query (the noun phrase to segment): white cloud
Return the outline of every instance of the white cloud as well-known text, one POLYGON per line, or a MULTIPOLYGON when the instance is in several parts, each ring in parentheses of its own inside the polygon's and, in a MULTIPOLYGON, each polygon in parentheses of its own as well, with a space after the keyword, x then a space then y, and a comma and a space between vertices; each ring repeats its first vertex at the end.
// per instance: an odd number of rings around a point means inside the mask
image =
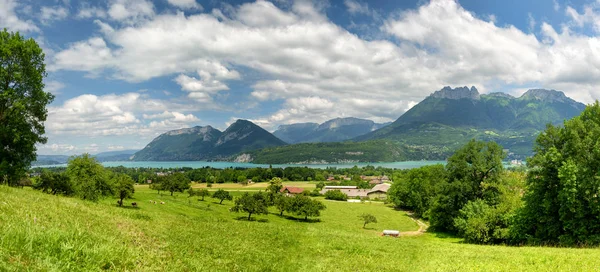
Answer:
POLYGON ((560 5, 557 0, 553 0, 553 7, 555 11, 559 11, 560 9, 560 5))
POLYGON ((242 79, 241 71, 250 71, 253 76, 251 97, 258 101, 283 100, 282 109, 255 119, 273 123, 288 123, 293 121, 351 116, 387 121, 395 119, 417 101, 446 85, 462 86, 473 85, 484 91, 499 84, 532 85, 563 90, 571 97, 587 102, 600 97, 595 87, 600 83, 600 38, 571 33, 569 26, 557 31, 545 22, 540 23, 541 33, 539 38, 510 25, 498 26, 492 21, 483 20, 462 8, 455 0, 433 0, 415 10, 405 11, 386 20, 381 29, 395 40, 365 40, 328 20, 320 8, 308 1, 296 1, 289 10, 283 10, 268 2, 258 1, 225 10, 187 16, 183 13, 157 15, 132 25, 112 24, 110 28, 102 27, 104 35, 72 44, 53 58, 53 69, 81 70, 97 75, 107 71, 113 77, 135 82, 171 75, 191 99, 210 104, 214 95, 229 89, 228 81, 242 79), (334 106, 326 109, 309 107, 308 102, 334 106))
POLYGON ((593 25, 592 26, 596 32, 596 33, 600 33, 600 1, 598 1, 584 6, 583 13, 579 13, 577 10, 568 5, 565 11, 568 17, 572 18, 572 23, 578 27, 582 27, 587 24, 593 25))
POLYGON ((53 7, 42 7, 41 9, 40 20, 43 24, 49 24, 54 21, 58 21, 66 19, 69 13, 68 9, 64 7, 59 6, 55 6, 53 7))
POLYGON ((65 84, 61 82, 53 80, 45 82, 45 86, 44 91, 49 92, 55 95, 60 94, 60 90, 64 88, 65 86, 65 84))
POLYGON ((121 95, 112 94, 101 96, 86 94, 67 100, 60 106, 50 107, 46 124, 47 132, 51 135, 105 136, 140 135, 150 135, 174 129, 185 127, 190 123, 200 121, 195 115, 168 111, 168 108, 180 108, 182 107, 158 100, 150 99, 138 93, 126 93, 121 95), (145 120, 152 120, 151 123, 145 120))
POLYGON ((168 3, 179 8, 184 9, 188 9, 203 10, 203 7, 194 0, 168 0, 168 3))
POLYGON ((358 1, 352 0, 345 0, 344 3, 347 9, 350 14, 370 14, 370 11, 367 3, 359 3, 358 1))
POLYGON ((101 18, 105 18, 107 17, 107 13, 105 9, 97 6, 92 6, 88 3, 86 2, 82 2, 78 12, 76 18, 80 19, 101 18))
POLYGON ((6 28, 10 31, 33 32, 39 31, 39 28, 30 20, 24 20, 19 17, 16 12, 16 8, 21 8, 24 6, 18 2, 14 0, 0 0, 0 25, 2 28, 6 28))
POLYGON ((111 19, 122 22, 132 24, 139 23, 155 15, 153 3, 147 0, 112 0, 109 6, 107 13, 111 19))

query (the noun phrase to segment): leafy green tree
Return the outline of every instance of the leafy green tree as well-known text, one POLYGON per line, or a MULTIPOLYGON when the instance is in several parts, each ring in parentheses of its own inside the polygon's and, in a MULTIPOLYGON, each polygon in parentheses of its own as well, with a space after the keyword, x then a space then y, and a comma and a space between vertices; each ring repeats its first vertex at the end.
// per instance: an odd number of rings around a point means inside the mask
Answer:
POLYGON ((108 173, 100 163, 93 157, 86 153, 80 156, 75 156, 70 158, 68 164, 66 172, 72 180, 78 194, 83 200, 97 201, 100 197, 113 195, 114 191, 113 185, 108 175, 108 173))
POLYGON ((231 209, 232 212, 244 212, 248 213, 248 220, 252 219, 251 218, 252 214, 268 214, 268 207, 267 203, 266 194, 262 192, 258 192, 251 194, 246 191, 243 195, 235 199, 235 205, 231 209))
POLYGON ((47 171, 43 171, 36 183, 33 185, 34 189, 40 190, 45 193, 58 194, 66 195, 67 196, 72 195, 75 193, 72 182, 67 174, 63 173, 56 173, 47 171))
POLYGON ((455 232, 457 231, 454 224, 454 218, 458 216, 461 209, 471 200, 482 199, 489 205, 497 205, 500 197, 499 178, 503 172, 502 160, 504 156, 501 146, 493 142, 485 142, 472 140, 453 154, 448 160, 446 167, 448 175, 448 181, 440 185, 439 192, 432 203, 429 215, 431 226, 435 230, 455 232))
POLYGON ((325 183, 322 181, 321 180, 318 184, 317 182, 316 189, 320 191, 321 190, 325 187, 325 183))
POLYGON ((320 211, 326 209, 326 207, 321 201, 310 199, 312 198, 302 195, 298 195, 293 197, 289 206, 289 210, 295 214, 300 216, 304 216, 304 219, 307 220, 309 216, 312 217, 316 217, 320 216, 320 211))
POLYGON ((274 205, 280 213, 280 216, 283 216, 284 211, 288 211, 291 210, 290 203, 291 205, 291 198, 285 195, 281 194, 276 194, 275 197, 274 201, 274 205))
POLYGON ((124 174, 119 173, 114 175, 115 193, 116 197, 119 198, 119 206, 123 206, 123 200, 127 198, 131 198, 135 192, 133 179, 129 176, 125 174, 124 174))
POLYGON ((196 192, 196 195, 201 197, 201 201, 205 201, 204 200, 206 196, 210 196, 210 192, 206 189, 201 189, 196 192))
POLYGON ((247 180, 246 176, 242 175, 238 175, 240 176, 237 176, 237 183, 242 183, 246 182, 247 185, 247 180))
POLYGON ((359 217, 363 220, 364 224, 363 223, 363 228, 366 228, 366 225, 369 223, 377 223, 377 220, 375 216, 371 214, 365 214, 367 213, 360 215, 359 217))
POLYGON ((229 192, 222 189, 220 189, 215 192, 214 193, 212 197, 220 200, 219 204, 223 204, 221 203, 225 200, 232 200, 233 198, 231 194, 229 192))
POLYGON ((282 179, 277 177, 275 177, 270 180, 269 184, 266 189, 268 192, 275 193, 279 193, 282 188, 283 188, 282 179))
POLYGON ((25 171, 36 158, 36 143, 44 144, 48 139, 42 136, 45 132, 44 123, 47 117, 47 111, 46 106, 52 102, 54 97, 51 93, 43 91, 44 87, 43 79, 46 75, 44 60, 45 56, 38 44, 32 39, 26 39, 18 33, 9 32, 5 29, 0 32, 0 148, 0 183, 7 183, 14 186, 25 175, 25 171))
POLYGON ((171 175, 166 176, 166 178, 161 183, 162 189, 170 192, 171 196, 173 196, 174 192, 183 192, 188 189, 190 188, 190 181, 188 177, 182 173, 177 172, 171 175))
POLYGON ((198 191, 194 190, 191 186, 187 191, 188 195, 188 199, 190 197, 196 196, 198 193, 198 191))
POLYGON ((423 167, 407 170, 404 174, 400 175, 391 186, 387 194, 390 200, 395 206, 413 211, 415 216, 427 219, 429 218, 428 212, 434 199, 437 195, 441 184, 446 184, 447 173, 443 165, 439 165, 423 166, 423 167))
POLYGON ((339 190, 330 190, 326 192, 325 191, 324 197, 325 195, 325 199, 343 201, 347 201, 348 197, 347 195, 339 190))
POLYGON ((527 175, 527 190, 524 196, 524 206, 518 213, 512 233, 516 243, 526 242, 535 243, 573 245, 581 244, 594 245, 600 244, 600 180, 599 176, 600 162, 600 105, 597 101, 585 109, 579 116, 565 122, 563 127, 547 126, 546 130, 538 136, 534 149, 535 155, 526 162, 530 169, 527 175))

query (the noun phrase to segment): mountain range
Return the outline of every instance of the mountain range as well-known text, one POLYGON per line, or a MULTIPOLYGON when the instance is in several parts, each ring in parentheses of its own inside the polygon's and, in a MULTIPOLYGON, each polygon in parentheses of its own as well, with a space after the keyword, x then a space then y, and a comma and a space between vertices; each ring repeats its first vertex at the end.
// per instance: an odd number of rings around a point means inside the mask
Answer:
POLYGON ((379 124, 369 120, 350 117, 345 118, 336 118, 325 122, 321 124, 315 123, 299 123, 287 125, 282 125, 272 134, 284 141, 291 144, 299 143, 324 142, 339 142, 351 139, 371 132, 390 124, 390 123, 379 124))
POLYGON ((137 161, 185 161, 208 160, 225 160, 238 153, 262 148, 286 145, 286 143, 267 131, 247 120, 238 120, 232 124, 223 132, 210 126, 199 126, 170 131, 159 136, 152 141, 143 149, 133 155, 132 160, 137 161))
POLYGON ((275 149, 266 149, 254 151, 245 155, 257 163, 361 161, 361 162, 398 160, 445 159, 461 146, 471 139, 495 141, 504 147, 511 159, 522 159, 532 154, 532 149, 535 139, 548 123, 556 125, 581 113, 586 106, 567 97, 560 91, 540 89, 530 89, 518 98, 504 93, 480 94, 475 87, 461 87, 457 88, 446 87, 432 94, 403 114, 392 124, 357 137, 343 144, 345 152, 341 153, 331 152, 327 154, 322 150, 331 150, 333 145, 315 144, 291 145, 275 149), (395 148, 390 152, 390 145, 395 148))
MULTIPOLYGON (((556 125, 581 113, 586 106, 568 97, 560 91, 540 89, 530 89, 518 98, 502 93, 480 94, 475 87, 445 87, 430 95, 402 115, 391 124, 378 124, 369 120, 354 118, 336 118, 323 123, 305 123, 282 125, 272 134, 247 120, 237 120, 223 132, 210 126, 199 126, 166 132, 153 140, 143 149, 132 155, 132 151, 96 155, 99 160, 165 161, 228 160, 261 163, 340 163, 415 160, 444 160, 470 139, 495 141, 504 147, 511 159, 521 159, 531 155, 535 139, 548 123, 556 125)), ((49 160, 52 158, 40 156, 38 160, 49 160)))

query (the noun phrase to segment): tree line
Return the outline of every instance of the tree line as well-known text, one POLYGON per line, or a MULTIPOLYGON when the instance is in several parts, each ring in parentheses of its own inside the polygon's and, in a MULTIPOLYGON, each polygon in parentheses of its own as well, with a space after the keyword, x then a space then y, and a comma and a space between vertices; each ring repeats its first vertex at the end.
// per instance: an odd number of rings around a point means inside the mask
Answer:
POLYGON ((493 142, 470 141, 450 157, 446 166, 434 165, 397 173, 388 194, 394 205, 414 211, 416 216, 429 220, 433 230, 452 233, 462 237, 468 242, 490 244, 507 244, 600 245, 600 106, 597 101, 585 109, 580 116, 564 122, 564 126, 549 125, 538 137, 534 147, 535 155, 527 160, 527 172, 504 170, 501 162, 504 157, 501 147, 493 142))

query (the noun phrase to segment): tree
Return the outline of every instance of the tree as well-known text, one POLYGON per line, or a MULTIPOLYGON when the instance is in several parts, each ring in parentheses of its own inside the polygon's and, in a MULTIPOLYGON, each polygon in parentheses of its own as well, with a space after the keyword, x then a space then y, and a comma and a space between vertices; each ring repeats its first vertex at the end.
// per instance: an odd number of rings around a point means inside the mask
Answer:
POLYGON ((290 207, 291 201, 292 198, 282 194, 277 194, 276 196, 275 194, 274 205, 280 213, 280 216, 283 216, 284 211, 288 211, 292 208, 290 207))
POLYGON ((197 191, 195 190, 191 187, 187 190, 188 196, 188 198, 197 195, 197 191))
POLYGON ((320 191, 321 190, 325 187, 325 183, 323 181, 319 181, 321 182, 317 183, 316 188, 317 189, 320 191))
POLYGON ((223 204, 221 203, 225 200, 232 200, 233 198, 231 194, 229 192, 222 189, 219 189, 214 193, 212 197, 220 200, 219 204, 223 204))
POLYGON ((314 200, 309 197, 301 195, 296 195, 298 196, 293 197, 289 205, 289 210, 295 214, 300 216, 304 216, 304 219, 307 220, 309 216, 314 217, 320 216, 320 211, 326 209, 326 206, 321 202, 317 200, 314 200))
POLYGON ((172 197, 174 192, 183 192, 188 189, 190 188, 190 181, 188 177, 182 173, 176 173, 171 175, 167 176, 165 180, 161 182, 161 185, 162 189, 170 192, 172 197))
POLYGON ((368 223, 377 223, 377 220, 375 216, 371 214, 363 214, 359 216, 364 222, 363 227, 364 229, 368 223))
POLYGON ((493 142, 486 142, 471 140, 464 146, 458 150, 449 158, 446 166, 446 170, 448 175, 447 181, 439 185, 439 192, 432 202, 429 214, 431 226, 435 230, 455 232, 454 218, 458 216, 461 209, 471 200, 482 199, 489 205, 493 206, 499 203, 500 195, 499 182, 499 178, 503 172, 502 160, 504 156, 501 146, 493 142))
POLYGON ((45 144, 48 138, 42 136, 45 132, 44 123, 47 117, 47 111, 46 106, 52 102, 54 97, 51 93, 43 91, 44 87, 43 79, 46 75, 44 60, 45 56, 38 44, 32 39, 26 39, 18 33, 10 33, 5 29, 0 32, 0 177, 0 183, 7 183, 11 185, 16 185, 27 169, 36 158, 36 143, 45 144))
POLYGON ((58 194, 66 195, 67 196, 75 194, 74 190, 73 185, 68 175, 64 173, 55 173, 44 170, 40 176, 37 182, 33 185, 34 189, 40 190, 45 193, 58 194))
POLYGON ((347 195, 339 190, 330 190, 326 192, 325 191, 324 197, 325 195, 325 199, 342 201, 346 201, 348 197, 347 195))
POLYGON ((86 200, 97 201, 100 197, 112 195, 114 191, 113 185, 108 176, 107 172, 101 164, 93 157, 86 153, 80 156, 75 156, 70 158, 68 164, 66 172, 72 180, 78 194, 82 199, 86 200))
POLYGON ((240 212, 242 211, 248 213, 248 220, 252 219, 251 218, 252 214, 268 214, 268 208, 266 196, 264 192, 259 192, 251 194, 247 192, 235 200, 235 205, 231 209, 232 212, 240 212))
POLYGON ((283 187, 281 178, 275 177, 276 178, 272 178, 269 183, 271 183, 267 186, 266 190, 272 193, 279 193, 280 191, 283 187))
POLYGON ((119 173, 114 175, 115 193, 116 197, 119 198, 119 206, 122 206, 123 202, 124 199, 132 197, 135 191, 134 186, 134 182, 132 178, 125 174, 119 173))
POLYGON ((204 201, 205 196, 209 196, 210 194, 210 192, 206 189, 200 189, 200 190, 196 192, 196 195, 201 197, 201 200, 204 201))
POLYGON ((581 244, 594 245, 600 244, 600 182, 598 171, 600 164, 600 103, 596 101, 585 109, 579 116, 565 122, 563 127, 547 126, 546 130, 537 137, 534 149, 535 155, 526 162, 530 169, 526 177, 527 189, 524 196, 524 207, 517 212, 513 234, 516 243, 526 242, 535 243, 573 245, 581 244))
POLYGON ((425 166, 408 170, 397 177, 391 186, 387 194, 390 200, 395 206, 413 211, 415 216, 427 219, 429 218, 428 212, 432 204, 433 200, 437 195, 441 184, 446 184, 447 173, 443 165, 433 165, 429 166, 425 166))

